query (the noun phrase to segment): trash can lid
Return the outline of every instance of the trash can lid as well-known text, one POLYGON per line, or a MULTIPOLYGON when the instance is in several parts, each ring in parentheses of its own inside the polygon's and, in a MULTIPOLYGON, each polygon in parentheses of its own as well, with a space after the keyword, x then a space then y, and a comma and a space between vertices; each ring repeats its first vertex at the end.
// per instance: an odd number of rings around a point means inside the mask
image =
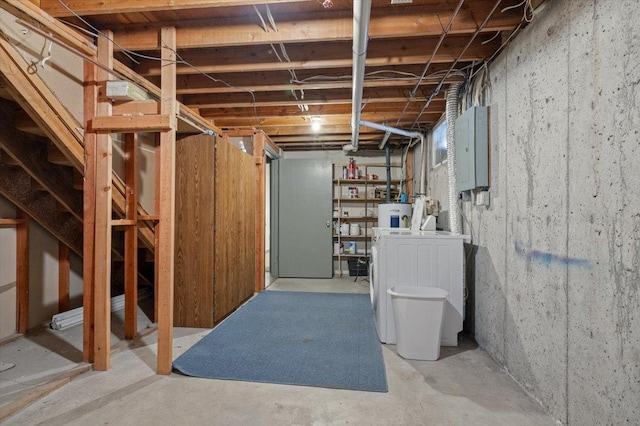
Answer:
POLYGON ((387 290, 388 294, 399 297, 404 297, 416 299, 445 299, 449 293, 445 290, 440 288, 434 287, 403 286, 395 286, 387 290))

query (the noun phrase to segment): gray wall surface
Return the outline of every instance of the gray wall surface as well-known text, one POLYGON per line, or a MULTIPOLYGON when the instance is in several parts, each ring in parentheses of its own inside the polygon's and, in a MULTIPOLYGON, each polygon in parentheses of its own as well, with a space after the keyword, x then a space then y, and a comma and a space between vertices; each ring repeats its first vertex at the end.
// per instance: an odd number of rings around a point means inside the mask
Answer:
MULTIPOLYGON (((539 400, 562 424, 583 425, 637 424, 640 414, 640 181, 640 2, 636 0, 557 0, 549 2, 538 16, 490 66, 491 85, 487 92, 491 113, 491 205, 485 208, 465 201, 463 225, 476 247, 473 292, 476 339, 531 395, 539 400)), ((446 170, 442 168, 430 172, 430 193, 447 209, 446 170)))

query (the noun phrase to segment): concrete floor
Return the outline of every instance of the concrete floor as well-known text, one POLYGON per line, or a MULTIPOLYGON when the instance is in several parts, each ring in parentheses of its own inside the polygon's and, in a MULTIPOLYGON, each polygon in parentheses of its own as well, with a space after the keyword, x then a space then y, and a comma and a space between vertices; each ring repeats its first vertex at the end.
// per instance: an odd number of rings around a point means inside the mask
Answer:
MULTIPOLYGON (((442 348, 440 361, 432 362, 407 361, 398 356, 393 345, 383 345, 389 389, 389 393, 378 393, 308 387, 192 378, 179 375, 159 376, 155 374, 156 350, 156 332, 140 339, 113 356, 110 371, 84 373, 68 384, 5 420, 4 425, 87 425, 106 424, 129 425, 322 425, 326 424, 385 425, 555 425, 554 421, 537 402, 532 400, 472 341, 463 337, 458 348, 442 348)), ((366 280, 340 279, 324 280, 278 279, 268 290, 330 291, 367 293, 369 284, 366 280)), ((174 357, 179 356, 210 330, 176 328, 174 334, 174 357)))

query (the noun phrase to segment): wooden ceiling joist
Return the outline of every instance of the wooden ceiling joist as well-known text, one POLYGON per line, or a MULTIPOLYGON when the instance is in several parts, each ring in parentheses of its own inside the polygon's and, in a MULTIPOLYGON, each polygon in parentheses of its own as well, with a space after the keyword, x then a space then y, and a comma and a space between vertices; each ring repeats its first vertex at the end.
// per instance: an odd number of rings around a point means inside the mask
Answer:
MULTIPOLYGON (((204 8, 238 6, 258 4, 271 4, 281 2, 311 1, 309 0, 217 0, 213 1, 209 0, 140 0, 133 2, 129 0, 92 1, 82 0, 65 0, 65 4, 72 10, 81 15, 92 15, 134 13, 141 13, 159 11, 167 11, 204 8)), ((40 0, 40 7, 53 17, 66 17, 73 16, 71 12, 56 0, 40 0)))
MULTIPOLYGON (((242 73, 272 71, 303 70, 314 70, 340 68, 349 69, 352 65, 352 42, 334 42, 331 49, 322 48, 321 45, 296 43, 286 46, 290 61, 280 62, 269 45, 252 46, 241 49, 225 47, 221 48, 190 50, 181 53, 182 59, 195 67, 179 64, 177 70, 178 75, 208 73, 220 74, 216 77, 224 79, 224 73, 242 73)), ((438 37, 411 37, 394 40, 373 40, 369 42, 366 61, 367 71, 374 67, 383 67, 421 65, 428 62, 438 41, 438 37)), ((461 57, 459 62, 464 63, 480 60, 493 52, 499 46, 500 40, 490 40, 493 34, 479 36, 461 57)), ((468 41, 468 36, 453 35, 447 38, 432 59, 432 64, 450 63, 456 58, 468 41)), ((160 75, 161 67, 158 61, 143 59, 135 68, 136 72, 148 77, 160 75)))
MULTIPOLYGON (((181 22, 181 27, 177 29, 177 49, 194 49, 229 46, 265 45, 283 43, 296 43, 302 40, 308 43, 351 40, 353 35, 353 21, 350 13, 324 11, 312 17, 296 15, 281 17, 277 24, 278 31, 265 32, 259 24, 230 24, 228 18, 210 19, 203 21, 181 22)), ((443 22, 448 22, 452 10, 451 5, 444 4, 425 7, 415 6, 410 14, 402 15, 396 14, 380 15, 372 13, 368 35, 371 39, 382 38, 401 38, 407 36, 407 28, 410 28, 412 37, 422 37, 439 36, 443 28, 443 22)), ((167 23, 153 23, 146 27, 138 28, 134 31, 114 31, 115 42, 122 48, 139 51, 159 50, 160 46, 157 34, 157 28, 167 23)), ((474 13, 485 17, 491 9, 491 5, 482 3, 474 11, 462 8, 451 29, 450 34, 466 34, 475 32, 478 26, 478 20, 474 13)), ((520 22, 522 16, 517 12, 507 11, 493 16, 482 31, 493 32, 511 29, 520 22)))

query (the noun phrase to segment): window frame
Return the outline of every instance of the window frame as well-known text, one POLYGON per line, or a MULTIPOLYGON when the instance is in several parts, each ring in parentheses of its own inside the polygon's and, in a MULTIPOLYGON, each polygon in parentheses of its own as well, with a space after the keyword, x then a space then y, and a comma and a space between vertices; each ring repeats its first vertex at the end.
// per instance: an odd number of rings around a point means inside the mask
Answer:
POLYGON ((448 159, 446 154, 447 150, 446 144, 447 144, 446 138, 447 134, 446 118, 443 116, 436 124, 431 131, 431 146, 432 170, 442 165, 447 163, 448 159), (438 142, 436 139, 436 131, 442 126, 444 126, 444 139, 445 143, 444 148, 444 156, 441 161, 437 162, 438 145, 437 147, 438 142))

